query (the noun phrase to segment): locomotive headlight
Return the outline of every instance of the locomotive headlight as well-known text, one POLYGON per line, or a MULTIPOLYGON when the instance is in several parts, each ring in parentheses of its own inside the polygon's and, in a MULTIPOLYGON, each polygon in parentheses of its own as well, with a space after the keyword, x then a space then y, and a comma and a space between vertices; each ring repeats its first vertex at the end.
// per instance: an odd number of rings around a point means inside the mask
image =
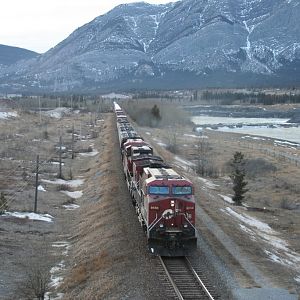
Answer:
POLYGON ((175 201, 173 200, 171 200, 171 207, 174 207, 175 205, 175 201))
POLYGON ((160 224, 159 227, 162 228, 164 227, 164 224, 160 224))
POLYGON ((185 228, 188 228, 188 225, 186 224, 185 223, 183 227, 185 228))

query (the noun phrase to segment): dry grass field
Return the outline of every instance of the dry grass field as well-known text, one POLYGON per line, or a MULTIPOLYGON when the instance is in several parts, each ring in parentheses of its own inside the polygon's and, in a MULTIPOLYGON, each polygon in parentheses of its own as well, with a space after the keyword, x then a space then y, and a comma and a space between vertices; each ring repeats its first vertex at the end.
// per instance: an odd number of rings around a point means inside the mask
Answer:
MULTIPOLYGON (((205 130, 200 137, 192 130, 192 126, 172 126, 172 128, 151 128, 139 127, 140 132, 155 148, 158 153, 171 165, 181 173, 190 178, 195 183, 197 203, 206 213, 233 241, 239 248, 243 255, 249 258, 268 279, 272 282, 273 286, 287 289, 292 293, 300 294, 300 285, 299 281, 300 267, 300 192, 299 188, 300 176, 300 165, 276 154, 284 152, 295 157, 300 157, 300 149, 291 148, 275 145, 272 140, 252 139, 245 139, 243 135, 226 133, 209 130, 205 130), (248 191, 245 195, 244 207, 237 207, 230 202, 233 193, 228 164, 236 151, 240 151, 245 155, 247 175, 248 191), (175 154, 168 151, 169 146, 175 141, 177 145, 175 154), (203 174, 202 169, 197 166, 199 161, 206 161, 203 174), (205 149, 204 154, 198 149, 205 149), (270 155, 274 150, 275 154, 270 155)), ((254 280, 247 274, 248 270, 240 264, 239 259, 234 257, 234 249, 228 249, 213 235, 218 233, 211 230, 199 213, 197 222, 199 232, 204 235, 218 254, 225 260, 239 279, 242 286, 249 288, 263 285, 254 280)))
MULTIPOLYGON (((167 299, 163 286, 157 284, 156 261, 150 258, 146 250, 146 242, 130 200, 122 172, 114 116, 110 113, 99 115, 96 123, 89 112, 69 113, 59 118, 33 113, 18 110, 18 117, 0 121, 0 189, 7 202, 7 213, 0 217, 0 255, 2 259, 0 277, 0 299, 33 299, 33 290, 28 288, 28 278, 39 270, 44 270, 47 296, 56 299, 167 299), (32 220, 32 215, 22 218, 14 213, 28 213, 33 211, 35 190, 36 160, 37 153, 40 157, 37 220, 32 220), (59 166, 60 136, 62 136, 62 162, 63 180, 58 180, 59 166), (71 139, 74 125, 74 146, 71 139), (75 156, 72 160, 72 148, 75 156)), ((155 147, 156 152, 177 170, 193 180, 196 188, 197 210, 197 229, 232 272, 242 288, 264 287, 253 270, 252 264, 272 286, 286 289, 295 294, 300 293, 300 218, 299 195, 300 167, 291 161, 270 153, 284 152, 296 157, 300 155, 300 150, 275 145, 272 141, 245 139, 243 135, 205 131, 200 139, 192 129, 192 125, 180 121, 180 125, 176 124, 162 128, 136 127, 143 137, 155 147), (233 189, 227 165, 235 151, 243 151, 248 162, 248 191, 243 208, 230 203, 233 189), (240 256, 222 240, 207 218, 211 218, 214 223, 239 249, 240 256), (199 160, 207 161, 204 170, 197 168, 199 160), (245 256, 251 263, 245 263, 245 256)))

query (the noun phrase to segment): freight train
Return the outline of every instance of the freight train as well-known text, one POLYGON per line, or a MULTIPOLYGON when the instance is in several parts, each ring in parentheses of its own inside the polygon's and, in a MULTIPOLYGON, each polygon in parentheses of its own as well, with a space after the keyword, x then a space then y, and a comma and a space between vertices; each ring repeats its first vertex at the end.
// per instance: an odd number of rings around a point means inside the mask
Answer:
POLYGON ((132 200, 134 206, 140 222, 147 236, 148 247, 151 254, 163 256, 183 256, 187 255, 196 248, 197 242, 195 226, 195 209, 194 188, 192 182, 172 169, 171 167, 164 162, 162 158, 154 154, 153 147, 142 138, 133 128, 126 115, 118 104, 114 101, 114 110, 115 114, 124 174, 132 200))

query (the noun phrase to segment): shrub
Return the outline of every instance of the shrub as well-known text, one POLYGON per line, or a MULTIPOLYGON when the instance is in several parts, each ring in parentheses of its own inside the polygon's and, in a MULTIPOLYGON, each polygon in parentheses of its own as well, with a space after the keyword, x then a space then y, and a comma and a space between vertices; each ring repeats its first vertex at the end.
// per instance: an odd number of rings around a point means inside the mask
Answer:
POLYGON ((245 167, 244 165, 245 171, 249 177, 254 178, 260 175, 262 175, 266 173, 273 172, 277 171, 277 167, 273 164, 270 162, 269 162, 262 158, 259 158, 255 159, 249 159, 245 160, 245 167))

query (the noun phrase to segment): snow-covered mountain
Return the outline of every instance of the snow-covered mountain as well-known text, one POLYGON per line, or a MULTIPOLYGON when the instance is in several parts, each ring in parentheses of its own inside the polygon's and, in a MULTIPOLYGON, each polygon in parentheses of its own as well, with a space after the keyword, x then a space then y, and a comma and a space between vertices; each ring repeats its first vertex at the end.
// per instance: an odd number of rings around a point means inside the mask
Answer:
POLYGON ((152 5, 144 3, 124 4, 80 27, 62 42, 41 56, 0 69, 0 88, 35 90, 54 92, 77 91, 95 91, 101 89, 162 88, 176 88, 201 86, 231 86, 263 84, 299 84, 300 72, 300 0, 184 0, 166 5, 152 5))

